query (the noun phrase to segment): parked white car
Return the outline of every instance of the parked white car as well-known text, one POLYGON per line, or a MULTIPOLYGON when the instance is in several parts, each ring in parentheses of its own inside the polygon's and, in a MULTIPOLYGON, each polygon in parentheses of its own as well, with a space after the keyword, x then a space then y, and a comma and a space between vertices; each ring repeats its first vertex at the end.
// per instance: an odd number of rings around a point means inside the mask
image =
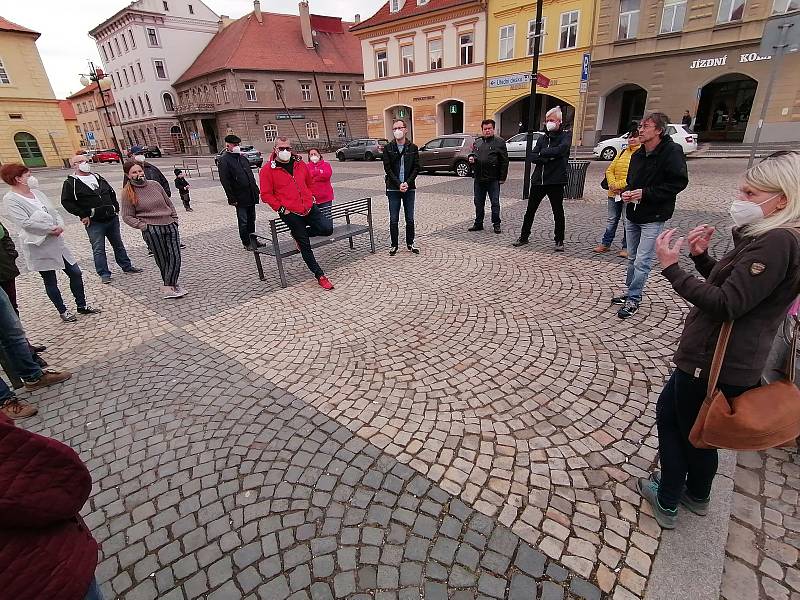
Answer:
MULTIPOLYGON (((511 137, 506 140, 506 143, 509 159, 524 159, 527 140, 527 132, 522 132, 511 137)), ((533 132, 533 145, 535 145, 539 137, 545 134, 538 132, 533 132)))
MULTIPOLYGON (((669 124, 667 130, 673 141, 682 146, 685 154, 687 155, 698 150, 697 135, 687 130, 685 126, 681 124, 669 124)), ((594 156, 607 161, 613 160, 627 145, 628 133, 621 136, 605 140, 596 145, 593 151, 594 156)))

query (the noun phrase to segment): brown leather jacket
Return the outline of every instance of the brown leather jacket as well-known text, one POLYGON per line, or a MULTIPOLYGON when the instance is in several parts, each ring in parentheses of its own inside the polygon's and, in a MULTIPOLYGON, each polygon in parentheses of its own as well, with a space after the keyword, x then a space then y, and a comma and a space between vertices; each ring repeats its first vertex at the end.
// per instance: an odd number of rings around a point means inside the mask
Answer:
POLYGON ((756 237, 744 237, 738 229, 733 229, 734 247, 718 262, 706 253, 693 258, 696 268, 707 280, 702 281, 675 264, 662 271, 678 294, 694 305, 687 318, 674 361, 678 368, 693 376, 706 380, 723 321, 734 321, 733 331, 722 367, 720 383, 739 386, 757 385, 765 365, 777 328, 786 315, 788 309, 800 292, 800 230, 776 229, 756 237))

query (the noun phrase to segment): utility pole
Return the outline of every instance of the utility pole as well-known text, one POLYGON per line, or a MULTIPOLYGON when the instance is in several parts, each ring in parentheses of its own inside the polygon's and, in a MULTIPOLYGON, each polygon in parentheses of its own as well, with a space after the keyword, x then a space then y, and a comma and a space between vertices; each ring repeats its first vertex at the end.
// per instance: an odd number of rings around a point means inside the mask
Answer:
POLYGON ((101 98, 101 102, 111 131, 111 136, 115 149, 121 160, 123 157, 121 146, 117 140, 112 119, 105 98, 105 92, 111 88, 111 85, 107 79, 110 75, 96 68, 92 61, 89 61, 90 71, 88 74, 81 74, 80 81, 82 85, 87 86, 91 83, 97 83, 101 98))
POLYGON ((531 89, 529 107, 525 162, 523 186, 523 199, 528 199, 530 190, 531 181, 532 163, 531 159, 533 146, 533 141, 534 123, 536 116, 536 103, 537 81, 541 41, 541 27, 543 6, 542 5, 542 0, 536 0, 536 23, 534 37, 534 48, 531 77, 531 89))

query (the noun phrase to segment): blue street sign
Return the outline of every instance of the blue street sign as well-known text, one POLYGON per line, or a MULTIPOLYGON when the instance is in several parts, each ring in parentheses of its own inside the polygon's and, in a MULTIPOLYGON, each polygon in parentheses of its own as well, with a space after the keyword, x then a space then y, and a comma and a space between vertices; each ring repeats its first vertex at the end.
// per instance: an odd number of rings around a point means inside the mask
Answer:
POLYGON ((93 131, 89 131, 85 133, 88 142, 93 142, 95 141, 95 136, 93 131))
POLYGON ((582 67, 581 78, 580 82, 588 82, 589 78, 591 59, 591 53, 585 52, 583 55, 582 67))

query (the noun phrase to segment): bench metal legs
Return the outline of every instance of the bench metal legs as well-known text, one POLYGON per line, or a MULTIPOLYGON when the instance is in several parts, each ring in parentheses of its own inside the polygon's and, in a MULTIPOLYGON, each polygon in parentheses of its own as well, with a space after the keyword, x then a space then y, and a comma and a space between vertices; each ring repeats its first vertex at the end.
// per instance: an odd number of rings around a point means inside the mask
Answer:
MULTIPOLYGON (((346 209, 345 216, 346 222, 349 226, 351 224, 349 211, 347 210, 346 209)), ((351 250, 355 248, 354 247, 353 236, 349 237, 349 246, 351 250)))
POLYGON ((286 288, 288 286, 286 278, 285 273, 283 262, 283 258, 279 251, 276 255, 276 260, 278 268, 281 285, 282 288, 286 288))

